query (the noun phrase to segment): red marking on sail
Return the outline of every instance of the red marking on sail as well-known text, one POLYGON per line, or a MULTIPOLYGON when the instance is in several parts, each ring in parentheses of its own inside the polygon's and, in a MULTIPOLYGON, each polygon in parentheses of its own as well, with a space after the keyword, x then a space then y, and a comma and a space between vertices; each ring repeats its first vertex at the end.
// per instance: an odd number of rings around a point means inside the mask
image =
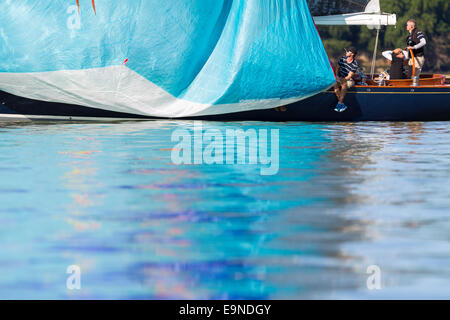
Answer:
MULTIPOLYGON (((95 15, 96 13, 96 11, 95 0, 92 0, 92 4, 95 15)), ((79 0, 76 0, 78 8, 79 13, 80 11, 80 9, 79 0)))
POLYGON ((124 60, 123 64, 126 65, 128 61, 128 58, 124 60))

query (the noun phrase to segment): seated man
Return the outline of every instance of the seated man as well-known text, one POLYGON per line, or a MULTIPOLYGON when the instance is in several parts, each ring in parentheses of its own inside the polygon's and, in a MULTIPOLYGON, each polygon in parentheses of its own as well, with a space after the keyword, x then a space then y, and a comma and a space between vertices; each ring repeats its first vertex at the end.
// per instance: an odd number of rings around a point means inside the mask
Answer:
POLYGON ((358 70, 359 66, 356 60, 357 49, 351 46, 350 50, 346 51, 346 55, 341 58, 338 63, 337 71, 338 79, 335 89, 335 93, 339 101, 335 109, 336 112, 341 112, 346 111, 347 107, 344 103, 344 99, 348 89, 354 86, 354 82, 352 78, 358 70))
POLYGON ((390 70, 389 75, 390 75, 389 79, 391 80, 400 79, 405 79, 406 77, 405 65, 407 64, 408 60, 408 53, 405 51, 403 51, 399 48, 396 49, 392 51, 385 51, 382 53, 385 58, 389 61, 390 61, 390 70))

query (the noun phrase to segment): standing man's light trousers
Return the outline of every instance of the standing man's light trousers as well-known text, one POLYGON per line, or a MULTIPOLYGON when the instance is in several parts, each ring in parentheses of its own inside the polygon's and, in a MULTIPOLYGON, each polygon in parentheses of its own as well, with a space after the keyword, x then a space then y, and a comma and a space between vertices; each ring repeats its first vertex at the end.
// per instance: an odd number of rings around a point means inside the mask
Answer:
MULTIPOLYGON (((421 57, 415 57, 415 76, 420 76, 421 73, 424 66, 425 60, 424 56, 419 56, 421 57)), ((411 68, 411 70, 413 65, 413 61, 411 58, 409 61, 409 65, 411 68)), ((411 75, 412 77, 412 74, 411 75)))

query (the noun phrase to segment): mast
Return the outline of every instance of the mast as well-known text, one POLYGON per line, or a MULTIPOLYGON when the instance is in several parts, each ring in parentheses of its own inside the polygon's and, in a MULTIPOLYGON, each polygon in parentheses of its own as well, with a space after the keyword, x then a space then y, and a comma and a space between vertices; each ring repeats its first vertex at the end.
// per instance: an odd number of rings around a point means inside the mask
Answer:
POLYGON ((376 58, 378 46, 380 30, 382 28, 378 26, 377 29, 377 34, 374 48, 373 59, 372 57, 371 74, 373 80, 374 78, 374 76, 376 64, 376 58))

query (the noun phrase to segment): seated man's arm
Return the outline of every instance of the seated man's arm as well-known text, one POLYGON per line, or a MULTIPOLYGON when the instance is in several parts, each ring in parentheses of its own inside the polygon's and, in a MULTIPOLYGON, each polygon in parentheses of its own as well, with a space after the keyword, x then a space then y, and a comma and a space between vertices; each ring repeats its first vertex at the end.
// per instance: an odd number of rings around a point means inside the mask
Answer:
POLYGON ((404 60, 409 60, 409 51, 405 50, 402 51, 404 56, 404 60))
POLYGON ((349 73, 346 78, 348 80, 352 79, 355 75, 359 67, 359 65, 356 61, 356 65, 351 67, 351 69, 349 73))
POLYGON ((393 51, 391 50, 387 50, 389 51, 384 51, 382 54, 385 58, 391 61, 393 60, 392 55, 393 51))

